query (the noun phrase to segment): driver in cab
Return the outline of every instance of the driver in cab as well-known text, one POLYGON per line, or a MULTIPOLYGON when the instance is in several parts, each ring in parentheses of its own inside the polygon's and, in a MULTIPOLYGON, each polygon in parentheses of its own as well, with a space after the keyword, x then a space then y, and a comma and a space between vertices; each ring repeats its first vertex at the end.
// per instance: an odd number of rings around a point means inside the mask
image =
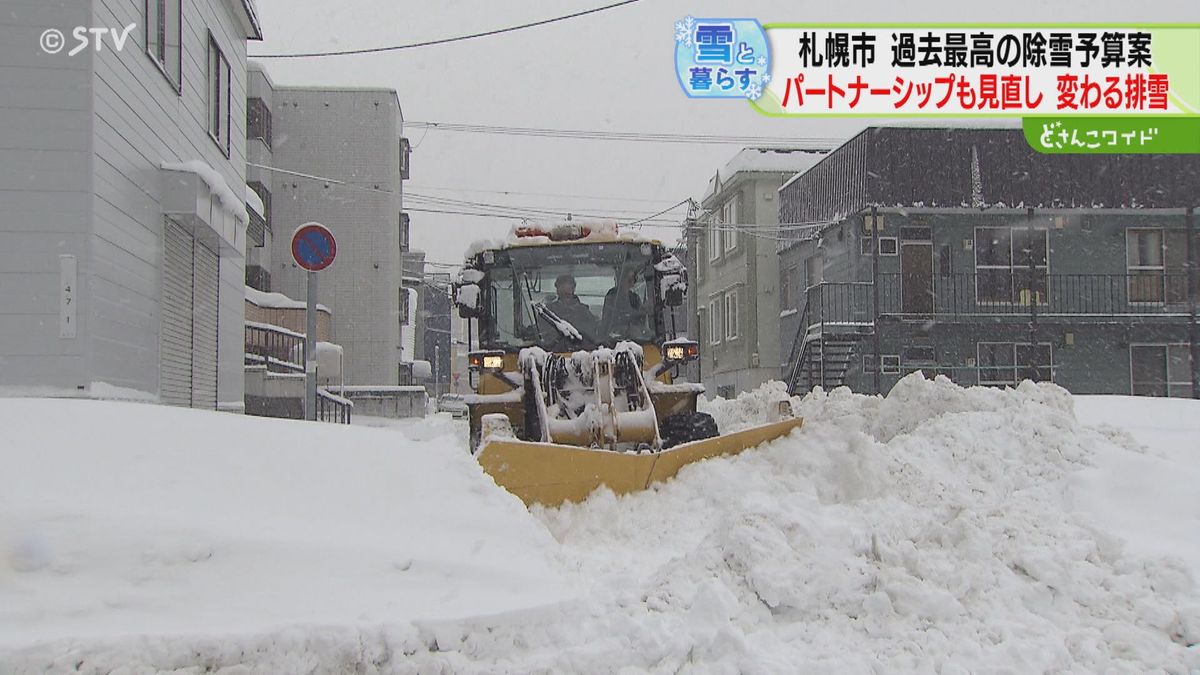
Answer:
POLYGON ((587 305, 582 302, 575 293, 576 289, 576 280, 571 274, 562 274, 556 278, 555 283, 556 298, 545 306, 557 316, 573 325, 586 339, 594 339, 599 333, 599 324, 587 305))

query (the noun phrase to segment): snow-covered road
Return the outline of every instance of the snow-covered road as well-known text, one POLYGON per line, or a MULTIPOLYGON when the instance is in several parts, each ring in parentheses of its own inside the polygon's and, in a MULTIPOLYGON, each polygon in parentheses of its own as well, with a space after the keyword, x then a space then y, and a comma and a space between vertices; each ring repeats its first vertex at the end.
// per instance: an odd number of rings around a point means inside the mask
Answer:
MULTIPOLYGON (((184 671, 190 667, 213 672, 681 672, 746 673, 834 672, 1193 672, 1200 668, 1200 554, 1200 492, 1195 491, 1200 402, 1072 396, 1052 385, 1023 385, 1016 390, 967 389, 911 375, 883 399, 838 391, 794 400, 805 428, 761 449, 684 468, 675 481, 621 499, 601 491, 584 503, 528 512, 481 474, 461 447, 461 424, 442 417, 373 429, 332 427, 113 403, 9 399, 0 409, 0 422, 16 432, 1 450, 0 511, 0 548, 10 563, 0 573, 0 672, 184 671)), ((752 423, 782 391, 768 387, 733 401, 708 404, 724 429, 752 423)))

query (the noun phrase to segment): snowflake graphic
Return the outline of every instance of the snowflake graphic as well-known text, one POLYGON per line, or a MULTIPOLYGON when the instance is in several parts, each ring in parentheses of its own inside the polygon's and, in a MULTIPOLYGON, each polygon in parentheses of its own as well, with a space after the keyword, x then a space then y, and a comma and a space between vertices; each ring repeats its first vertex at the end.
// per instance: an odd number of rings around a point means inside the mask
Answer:
POLYGON ((695 19, 690 15, 681 20, 676 22, 674 26, 675 30, 675 39, 677 43, 682 43, 685 48, 690 48, 692 45, 692 37, 694 30, 695 19))
POLYGON ((768 73, 764 73, 761 78, 761 85, 764 87, 770 83, 772 79, 771 75, 768 73))
POLYGON ((762 95, 762 85, 758 82, 753 82, 746 88, 745 93, 746 97, 751 100, 758 100, 762 95))
POLYGON ((757 65, 760 67, 765 67, 767 64, 767 59, 765 55, 760 55, 757 59, 757 65))

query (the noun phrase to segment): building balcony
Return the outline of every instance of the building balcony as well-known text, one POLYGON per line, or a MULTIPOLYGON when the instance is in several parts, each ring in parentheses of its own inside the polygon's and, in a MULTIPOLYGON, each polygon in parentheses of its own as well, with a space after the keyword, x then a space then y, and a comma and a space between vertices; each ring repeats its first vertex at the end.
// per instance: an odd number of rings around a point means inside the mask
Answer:
POLYGON ((1190 316, 1188 275, 1143 269, 1131 274, 1047 274, 1044 270, 1002 269, 966 274, 939 275, 894 273, 880 275, 878 293, 870 282, 823 282, 807 288, 803 315, 806 329, 861 331, 874 325, 876 315, 881 320, 971 322, 1036 319, 1049 321, 1067 318, 1085 320, 1185 319, 1190 316))

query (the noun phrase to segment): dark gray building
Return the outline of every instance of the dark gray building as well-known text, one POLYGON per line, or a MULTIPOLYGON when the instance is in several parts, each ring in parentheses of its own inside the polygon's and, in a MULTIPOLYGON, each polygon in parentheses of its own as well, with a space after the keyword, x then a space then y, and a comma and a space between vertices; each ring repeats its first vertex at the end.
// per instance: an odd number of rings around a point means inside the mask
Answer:
POLYGON ((783 229, 779 246, 784 377, 795 392, 846 385, 860 392, 886 392, 900 377, 915 370, 946 375, 963 385, 1014 385, 1024 379, 1051 380, 1076 393, 1110 393, 1196 397, 1200 354, 1197 349, 1197 207, 1200 203, 1200 157, 1185 155, 1042 155, 1030 148, 1019 129, 878 127, 865 130, 781 188, 781 221, 800 224, 783 229))

